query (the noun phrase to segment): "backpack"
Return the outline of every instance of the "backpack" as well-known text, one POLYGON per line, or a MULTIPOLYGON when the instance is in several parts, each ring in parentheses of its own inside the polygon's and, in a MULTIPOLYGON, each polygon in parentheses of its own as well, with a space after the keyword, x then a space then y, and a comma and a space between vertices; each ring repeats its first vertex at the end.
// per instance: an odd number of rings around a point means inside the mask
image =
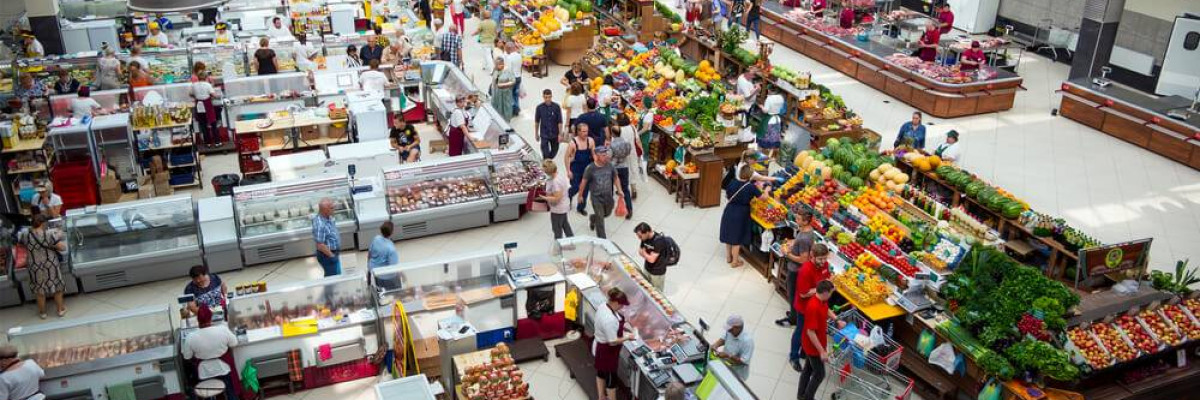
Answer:
POLYGON ((666 248, 661 252, 659 261, 665 266, 675 266, 679 261, 681 252, 680 248, 674 239, 660 233, 660 235, 666 243, 666 248))

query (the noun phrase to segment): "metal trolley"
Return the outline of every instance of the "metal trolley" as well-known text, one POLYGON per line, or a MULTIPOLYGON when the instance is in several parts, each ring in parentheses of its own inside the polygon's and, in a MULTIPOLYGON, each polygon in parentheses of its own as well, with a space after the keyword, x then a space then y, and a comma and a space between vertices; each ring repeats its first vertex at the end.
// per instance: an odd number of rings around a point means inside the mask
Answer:
POLYGON ((840 320, 846 322, 846 327, 839 329, 833 320, 828 327, 830 339, 829 366, 837 372, 833 377, 834 390, 831 395, 833 399, 894 400, 905 400, 909 398, 914 385, 913 380, 897 372, 903 348, 890 337, 884 336, 881 344, 870 345, 869 332, 875 327, 872 322, 856 310, 852 309, 838 314, 840 320))

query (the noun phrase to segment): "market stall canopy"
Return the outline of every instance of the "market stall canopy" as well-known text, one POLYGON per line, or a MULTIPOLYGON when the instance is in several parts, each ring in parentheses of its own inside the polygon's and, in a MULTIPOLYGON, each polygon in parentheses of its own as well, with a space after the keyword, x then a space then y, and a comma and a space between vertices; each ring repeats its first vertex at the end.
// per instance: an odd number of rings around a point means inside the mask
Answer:
POLYGON ((228 0, 128 0, 128 8, 135 11, 152 13, 169 12, 184 12, 216 7, 230 1, 228 0))

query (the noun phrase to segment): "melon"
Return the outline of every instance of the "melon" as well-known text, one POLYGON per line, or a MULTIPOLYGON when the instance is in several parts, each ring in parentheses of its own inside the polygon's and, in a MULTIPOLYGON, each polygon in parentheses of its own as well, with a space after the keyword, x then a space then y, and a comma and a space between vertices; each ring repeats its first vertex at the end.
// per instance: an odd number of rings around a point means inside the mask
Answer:
POLYGON ((848 180, 847 185, 854 189, 857 189, 862 187, 864 183, 862 179, 858 177, 852 177, 848 180))
POLYGON ((909 181, 909 177, 907 174, 899 173, 894 180, 894 181, 900 184, 904 184, 908 182, 909 181))
POLYGON ((585 13, 588 13, 592 12, 592 4, 589 0, 585 2, 581 2, 580 5, 579 11, 581 11, 585 13))
POLYGON ((826 140, 825 145, 827 147, 835 148, 835 149, 841 144, 839 140, 836 138, 830 138, 826 140))

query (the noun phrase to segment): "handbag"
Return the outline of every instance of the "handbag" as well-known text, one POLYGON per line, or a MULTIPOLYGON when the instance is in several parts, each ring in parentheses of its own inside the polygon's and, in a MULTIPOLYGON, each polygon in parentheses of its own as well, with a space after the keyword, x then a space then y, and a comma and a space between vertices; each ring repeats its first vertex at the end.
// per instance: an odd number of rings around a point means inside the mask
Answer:
POLYGON ((526 203, 526 209, 530 212, 549 212, 549 203, 546 201, 539 198, 547 194, 543 187, 538 187, 528 191, 526 203))

